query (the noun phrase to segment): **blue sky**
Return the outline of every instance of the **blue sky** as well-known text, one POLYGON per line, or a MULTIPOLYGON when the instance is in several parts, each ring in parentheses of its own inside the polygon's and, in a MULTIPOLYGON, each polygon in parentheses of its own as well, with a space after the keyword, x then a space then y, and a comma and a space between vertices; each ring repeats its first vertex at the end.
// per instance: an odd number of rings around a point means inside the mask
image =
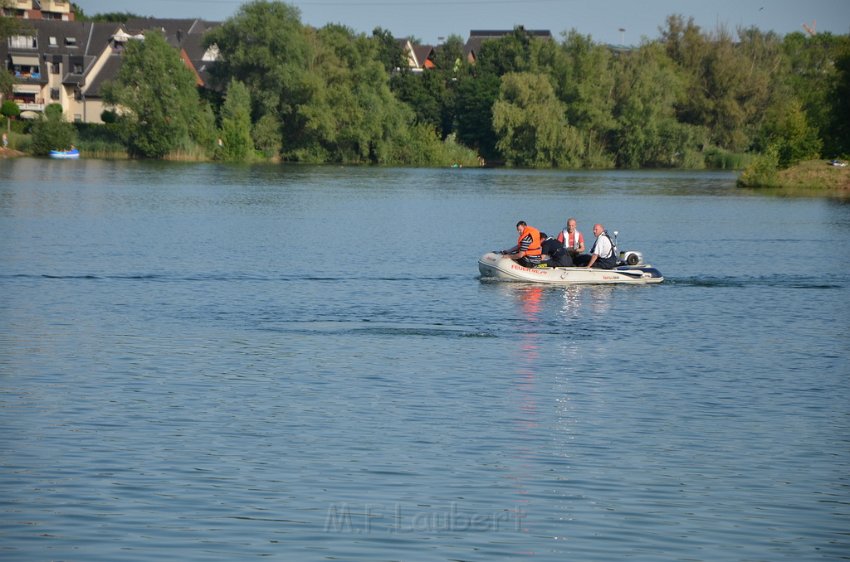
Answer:
MULTIPOLYGON (((639 44, 642 37, 655 38, 668 15, 676 13, 692 18, 704 29, 712 31, 721 25, 733 31, 740 26, 752 26, 784 34, 802 30, 803 22, 819 31, 843 34, 850 33, 850 0, 599 0, 294 0, 289 3, 300 8, 303 23, 319 27, 329 23, 341 23, 359 32, 370 33, 374 27, 381 26, 399 37, 413 36, 425 43, 438 44, 442 38, 454 33, 465 39, 471 29, 510 29, 522 23, 527 29, 547 29, 556 35, 573 28, 601 43, 639 44)), ((75 0, 87 14, 123 11, 158 17, 199 17, 210 20, 223 20, 235 14, 243 0, 92 0, 75 0)))

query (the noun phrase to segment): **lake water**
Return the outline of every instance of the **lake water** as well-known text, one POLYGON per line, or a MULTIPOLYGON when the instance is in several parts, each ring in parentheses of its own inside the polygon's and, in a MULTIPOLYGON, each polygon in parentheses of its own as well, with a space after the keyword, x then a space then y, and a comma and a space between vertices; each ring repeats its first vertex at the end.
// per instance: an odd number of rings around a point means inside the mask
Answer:
POLYGON ((0 560, 278 560, 802 561, 850 558, 850 203, 827 199, 767 197, 735 189, 733 173, 436 170, 192 164, 17 159, 0 164, 0 560), (642 287, 548 287, 480 282, 476 262, 483 252, 513 245, 517 219, 554 234, 570 215, 589 239, 594 221, 619 231, 620 248, 637 249, 667 277, 662 285, 642 287))

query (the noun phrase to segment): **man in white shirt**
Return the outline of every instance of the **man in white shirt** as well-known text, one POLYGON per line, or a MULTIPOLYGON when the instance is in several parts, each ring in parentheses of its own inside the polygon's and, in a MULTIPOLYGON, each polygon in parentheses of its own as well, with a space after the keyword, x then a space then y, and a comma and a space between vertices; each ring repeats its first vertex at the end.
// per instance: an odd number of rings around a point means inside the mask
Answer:
POLYGON ((597 223, 594 225, 593 232, 596 237, 596 240, 589 255, 578 256, 575 261, 577 266, 590 268, 593 267, 604 269, 612 269, 617 266, 616 250, 613 243, 603 225, 597 223))

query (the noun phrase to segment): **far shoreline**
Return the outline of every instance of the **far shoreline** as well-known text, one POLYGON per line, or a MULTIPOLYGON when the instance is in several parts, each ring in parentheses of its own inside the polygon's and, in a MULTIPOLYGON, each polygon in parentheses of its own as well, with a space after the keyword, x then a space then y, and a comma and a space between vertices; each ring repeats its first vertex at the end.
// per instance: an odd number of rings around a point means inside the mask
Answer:
MULTIPOLYGON (((784 196, 822 196, 846 198, 850 196, 850 166, 842 167, 831 165, 832 161, 819 159, 802 162, 785 170, 778 171, 773 182, 762 185, 738 185, 739 189, 746 190, 756 193, 784 196)), ((0 159, 24 157, 40 158, 38 156, 7 147, 0 147, 0 159)), ((214 160, 182 159, 178 158, 166 158, 162 161, 194 163, 217 162, 214 160)), ((89 160, 126 160, 129 158, 104 158, 100 156, 86 156, 82 157, 89 160)), ((691 171, 712 171, 708 169, 700 170, 692 170, 685 168, 670 168, 670 170, 691 171)), ((502 169, 518 169, 520 168, 506 167, 502 169)), ((583 171, 592 171, 592 169, 579 169, 583 171)), ((281 164, 281 161, 268 163, 281 164)), ((650 171, 656 168, 639 170, 650 171)))

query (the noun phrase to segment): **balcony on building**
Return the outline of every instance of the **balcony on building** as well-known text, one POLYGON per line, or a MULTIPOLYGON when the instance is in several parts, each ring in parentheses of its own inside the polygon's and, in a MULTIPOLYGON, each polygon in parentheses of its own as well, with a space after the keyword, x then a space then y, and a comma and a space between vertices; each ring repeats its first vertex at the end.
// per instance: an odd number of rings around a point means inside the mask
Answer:
POLYGON ((16 78, 21 79, 40 79, 41 77, 39 57, 34 55, 20 55, 12 54, 11 56, 13 73, 16 78))

